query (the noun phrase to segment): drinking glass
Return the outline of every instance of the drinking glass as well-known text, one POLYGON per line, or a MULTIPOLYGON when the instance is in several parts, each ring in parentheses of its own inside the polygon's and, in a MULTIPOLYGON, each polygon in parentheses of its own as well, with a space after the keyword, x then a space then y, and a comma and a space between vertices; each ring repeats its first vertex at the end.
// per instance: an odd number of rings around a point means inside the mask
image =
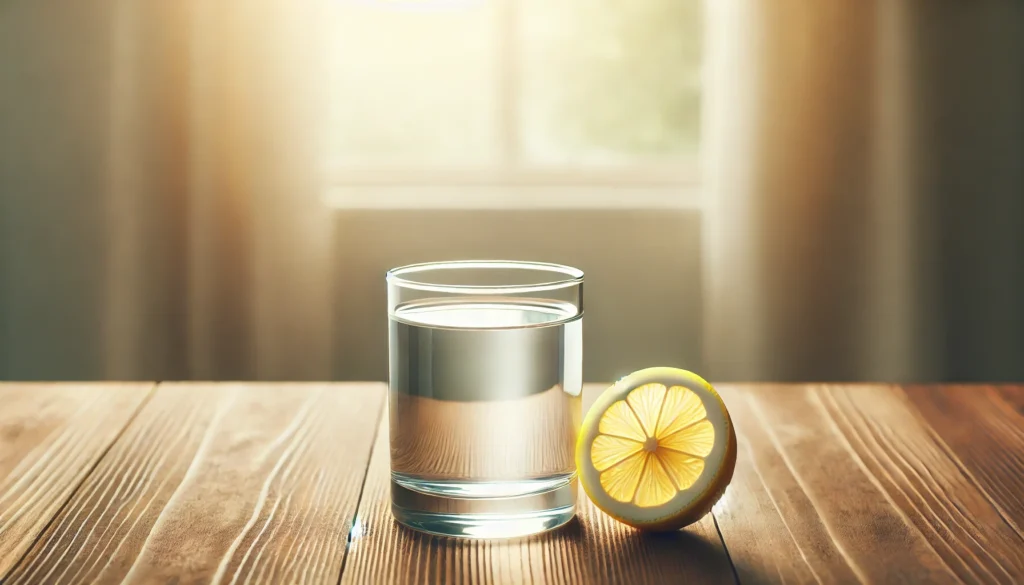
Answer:
POLYGON ((548 263, 501 261, 454 261, 411 265, 388 271, 390 444, 392 512, 398 522, 421 531, 450 536, 485 538, 524 536, 568 523, 575 513, 577 489, 574 448, 581 415, 582 363, 583 272, 575 268, 548 263))

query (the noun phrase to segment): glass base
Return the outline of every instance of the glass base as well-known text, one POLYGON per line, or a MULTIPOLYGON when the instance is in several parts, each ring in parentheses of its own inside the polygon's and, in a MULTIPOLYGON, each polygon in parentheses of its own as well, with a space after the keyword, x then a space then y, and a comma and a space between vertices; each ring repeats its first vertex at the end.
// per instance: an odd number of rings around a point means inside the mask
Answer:
POLYGON ((577 483, 575 474, 515 482, 462 482, 426 480, 393 473, 391 487, 393 516, 400 523, 410 528, 436 535, 466 538, 510 538, 526 536, 551 530, 569 522, 575 514, 577 483))

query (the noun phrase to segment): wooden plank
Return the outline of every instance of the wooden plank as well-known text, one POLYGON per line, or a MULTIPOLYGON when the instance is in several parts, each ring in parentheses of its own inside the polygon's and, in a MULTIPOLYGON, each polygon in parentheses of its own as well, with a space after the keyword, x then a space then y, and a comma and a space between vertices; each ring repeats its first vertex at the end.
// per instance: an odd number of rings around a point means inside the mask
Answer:
POLYGON ((380 384, 162 384, 145 407, 10 576, 7 584, 93 582, 336 583, 343 560, 347 537, 360 492, 384 394, 380 384))
MULTIPOLYGON (((817 393, 818 398, 863 465, 882 487, 892 502, 902 510, 953 572, 963 581, 975 583, 1024 583, 1024 541, 1018 532, 1004 522, 999 512, 948 454, 898 386, 837 386, 817 393)), ((985 420, 978 418, 975 425, 985 420)))
POLYGON ((816 514, 805 517, 801 513, 814 508, 779 452, 771 446, 771 440, 740 390, 731 386, 719 386, 719 390, 736 425, 739 452, 733 480, 722 499, 713 511, 740 583, 782 583, 805 584, 824 582, 856 582, 857 576, 845 561, 816 514))
POLYGON ((929 423, 937 438, 950 456, 1000 513, 1001 520, 1015 531, 1018 536, 1024 535, 1024 386, 907 386, 905 391, 924 419, 929 423))
POLYGON ((1024 416, 1024 385, 999 385, 993 387, 1000 396, 1014 411, 1017 415, 1024 416))
MULTIPOLYGON (((720 584, 733 582, 734 577, 711 516, 685 530, 669 535, 645 535, 612 520, 592 505, 581 490, 577 519, 561 529, 529 538, 504 541, 477 541, 441 538, 422 534, 397 525, 390 515, 388 424, 384 415, 378 434, 342 580, 344 584, 379 583, 607 583, 675 582, 720 584)), ((589 405, 604 386, 591 386, 586 389, 585 404, 589 405)))
POLYGON ((0 582, 70 496, 122 430, 152 389, 153 383, 121 384, 88 384, 0 383, 0 582))
MULTIPOLYGON (((737 466, 733 481, 714 511, 722 536, 741 583, 850 583, 859 581, 857 572, 833 538, 815 503, 804 489, 803 478, 794 471, 746 394, 752 388, 719 384, 718 389, 728 407, 737 430, 739 451, 737 466)), ((757 385, 756 389, 766 396, 797 392, 795 388, 778 385, 757 385)), ((798 424, 795 417, 788 425, 798 424)))
MULTIPOLYGON (((904 582, 959 583, 958 571, 967 566, 993 567, 991 558, 971 564, 963 559, 979 552, 974 543, 959 540, 949 527, 964 519, 954 508, 966 504, 972 513, 984 510, 983 503, 943 460, 934 445, 927 447, 927 433, 889 388, 866 386, 839 388, 806 386, 731 387, 726 395, 752 469, 744 471, 746 482, 734 484, 738 490, 753 484, 755 493, 731 492, 726 503, 717 509, 723 538, 742 582, 808 582, 807 569, 818 582, 904 582), (868 421, 864 413, 869 407, 871 415, 900 428, 900 438, 893 439, 868 421), (764 489, 773 504, 774 512, 758 517, 749 501, 764 501, 758 490, 764 489), (779 537, 785 545, 774 549, 765 535, 777 528, 780 521, 787 527, 788 537, 779 537), (936 501, 944 495, 935 484, 956 492, 940 507, 936 501), (916 477, 931 464, 945 475, 916 477), (736 500, 742 507, 734 514, 727 509, 736 500), (770 558, 781 553, 787 556, 781 561, 770 558)), ((1003 539, 1008 535, 985 532, 992 539, 1003 539)))

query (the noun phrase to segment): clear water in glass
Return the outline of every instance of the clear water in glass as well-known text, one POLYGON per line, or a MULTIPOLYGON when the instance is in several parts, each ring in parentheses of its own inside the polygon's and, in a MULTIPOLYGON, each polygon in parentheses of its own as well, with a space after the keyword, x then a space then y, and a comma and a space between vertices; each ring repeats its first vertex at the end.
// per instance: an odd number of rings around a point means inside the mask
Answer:
POLYGON ((458 295, 397 304, 390 312, 390 434, 393 514, 399 522, 422 531, 445 535, 484 538, 523 536, 562 525, 574 516, 577 492, 574 453, 580 418, 582 379, 582 311, 574 304, 550 299, 493 295, 458 295))

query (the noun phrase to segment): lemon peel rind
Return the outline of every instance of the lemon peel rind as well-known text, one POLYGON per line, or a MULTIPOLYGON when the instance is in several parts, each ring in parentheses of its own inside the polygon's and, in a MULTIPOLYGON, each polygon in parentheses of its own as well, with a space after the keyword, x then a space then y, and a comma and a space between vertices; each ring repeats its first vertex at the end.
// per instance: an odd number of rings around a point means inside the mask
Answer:
POLYGON ((603 392, 583 419, 581 435, 577 444, 576 461, 581 479, 589 474, 597 485, 596 489, 585 489, 595 505, 617 520, 628 525, 647 530, 674 530, 694 522, 706 515, 722 496, 733 475, 737 453, 735 429, 721 397, 709 383, 694 373, 674 368, 659 367, 640 370, 622 378, 603 392), (684 386, 694 392, 701 400, 717 432, 724 433, 727 438, 725 442, 716 441, 711 453, 705 457, 705 468, 696 482, 688 488, 681 490, 665 504, 644 508, 614 500, 600 489, 600 474, 590 462, 589 447, 598 434, 599 418, 614 402, 625 399, 632 390, 649 383, 660 383, 667 387, 684 386), (618 512, 624 507, 631 517, 624 517, 618 512))

